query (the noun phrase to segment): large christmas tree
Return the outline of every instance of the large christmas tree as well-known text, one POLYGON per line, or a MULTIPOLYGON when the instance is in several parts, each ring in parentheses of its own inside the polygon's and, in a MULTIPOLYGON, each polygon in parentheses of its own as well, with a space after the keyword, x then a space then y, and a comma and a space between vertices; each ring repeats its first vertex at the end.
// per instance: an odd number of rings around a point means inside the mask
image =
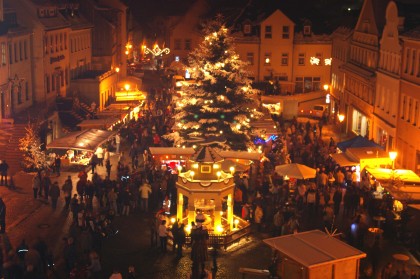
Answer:
POLYGON ((178 145, 198 138, 207 141, 214 139, 219 148, 225 149, 242 150, 252 149, 253 145, 250 136, 250 118, 255 113, 251 107, 255 104, 257 91, 251 87, 251 81, 246 70, 246 63, 240 60, 238 54, 234 51, 233 38, 229 35, 229 31, 224 25, 221 17, 207 23, 204 27, 204 41, 189 55, 189 73, 196 79, 198 86, 183 87, 183 96, 177 104, 176 127, 180 136, 174 143, 178 145))

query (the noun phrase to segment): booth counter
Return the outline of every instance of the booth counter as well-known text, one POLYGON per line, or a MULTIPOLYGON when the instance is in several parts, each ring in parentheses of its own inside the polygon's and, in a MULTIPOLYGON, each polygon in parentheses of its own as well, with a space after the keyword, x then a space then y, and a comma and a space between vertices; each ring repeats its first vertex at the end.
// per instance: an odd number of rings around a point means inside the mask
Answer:
POLYGON ((117 131, 108 131, 96 129, 88 129, 82 131, 71 133, 61 138, 55 140, 47 145, 47 149, 54 150, 66 150, 66 154, 62 159, 63 166, 71 164, 87 165, 89 163, 90 159, 97 149, 106 142, 112 139, 117 133, 117 131))

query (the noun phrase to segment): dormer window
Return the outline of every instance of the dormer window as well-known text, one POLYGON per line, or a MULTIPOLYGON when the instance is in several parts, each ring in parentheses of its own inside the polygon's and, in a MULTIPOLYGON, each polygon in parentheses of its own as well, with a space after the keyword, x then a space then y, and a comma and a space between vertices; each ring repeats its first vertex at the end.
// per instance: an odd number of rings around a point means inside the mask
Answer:
POLYGON ((311 27, 310 25, 306 25, 305 27, 304 25, 304 28, 303 32, 305 36, 310 36, 311 34, 311 27))
POLYGON ((247 35, 251 33, 251 25, 249 24, 245 24, 243 30, 244 34, 248 34, 247 35))

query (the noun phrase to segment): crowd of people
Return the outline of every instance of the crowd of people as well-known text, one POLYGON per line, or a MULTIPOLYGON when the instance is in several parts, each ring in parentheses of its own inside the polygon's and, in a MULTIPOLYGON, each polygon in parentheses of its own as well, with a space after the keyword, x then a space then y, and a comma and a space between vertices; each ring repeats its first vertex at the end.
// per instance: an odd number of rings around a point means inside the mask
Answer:
MULTIPOLYGON (((378 253, 382 248, 378 238, 372 243, 366 243, 367 230, 372 224, 371 216, 382 215, 387 219, 383 228, 388 239, 404 235, 407 216, 402 215, 401 223, 396 224, 390 213, 390 207, 386 200, 379 206, 373 202, 371 193, 374 187, 366 176, 358 183, 354 169, 340 167, 328 155, 337 149, 334 140, 325 141, 322 136, 323 126, 327 124, 327 118, 316 121, 299 122, 296 118, 289 123, 279 117, 274 119, 279 129, 278 138, 265 144, 263 150, 267 159, 254 173, 236 173, 235 178, 235 214, 252 223, 256 233, 267 233, 278 236, 315 228, 326 229, 331 233, 338 229, 345 241, 368 253, 368 262, 364 279, 381 273, 382 278, 417 278, 415 274, 405 277, 401 276, 408 271, 403 270, 391 272, 388 265, 381 271, 378 265, 378 253), (309 180, 294 180, 279 176, 274 171, 275 165, 297 162, 317 169, 316 178, 309 180), (395 234, 397 227, 401 234, 395 234)), ((174 108, 169 90, 151 89, 146 102, 137 119, 130 121, 122 128, 111 146, 114 150, 104 148, 89 170, 81 171, 75 184, 69 176, 62 185, 51 181, 51 172, 44 170, 39 172, 34 177, 32 185, 34 198, 49 200, 53 209, 57 207, 58 198, 63 197, 65 210, 71 214, 73 222, 64 241, 62 257, 65 263, 65 269, 71 278, 108 278, 102 271, 100 256, 103 241, 119 232, 113 225, 113 220, 121 216, 128 216, 135 210, 147 212, 172 204, 171 208, 163 208, 163 213, 176 209, 176 174, 161 168, 159 162, 154 162, 148 148, 154 146, 164 146, 168 144, 163 137, 173 125, 171 116, 174 108), (110 165, 109 152, 115 152, 118 162, 116 166, 110 165), (97 165, 106 169, 107 176, 101 177, 97 172, 97 165), (121 142, 128 146, 128 151, 121 147, 121 142), (88 171, 93 173, 88 180, 88 171)), ((53 256, 43 240, 39 240, 30 250, 24 241, 15 252, 3 235, 3 268, 2 273, 5 278, 45 278, 48 271, 53 272, 53 256)), ((168 234, 172 234, 177 257, 181 257, 185 238, 184 224, 176 223, 169 232, 167 220, 158 216, 151 223, 151 244, 156 245, 159 238, 161 251, 165 253, 168 234)), ((109 278, 115 279, 122 278, 122 272, 116 268, 109 278)), ((3 170, 5 162, 0 164, 1 184, 7 175, 3 170)), ((135 278, 134 266, 130 266, 126 278, 135 278)), ((60 176, 60 168, 54 170, 60 176)), ((5 224, 0 224, 3 232, 5 224)))

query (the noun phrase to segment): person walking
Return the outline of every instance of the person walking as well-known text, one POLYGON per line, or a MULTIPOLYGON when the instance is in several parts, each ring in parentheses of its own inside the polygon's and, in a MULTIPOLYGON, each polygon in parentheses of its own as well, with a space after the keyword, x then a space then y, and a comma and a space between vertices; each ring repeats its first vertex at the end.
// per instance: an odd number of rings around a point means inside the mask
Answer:
POLYGON ((57 174, 57 176, 60 176, 61 164, 61 160, 60 156, 56 156, 55 161, 54 159, 54 164, 55 170, 57 174))
POLYGON ((158 232, 160 240, 160 246, 162 250, 162 252, 167 252, 167 240, 168 230, 166 226, 166 220, 162 220, 160 225, 159 228, 158 232))
POLYGON ((117 135, 115 137, 116 149, 116 153, 119 154, 120 152, 120 146, 121 138, 118 132, 117 135))
POLYGON ((110 178, 111 172, 111 168, 112 166, 109 159, 107 159, 105 165, 108 178, 109 176, 110 178))
POLYGON ((63 195, 64 193, 65 205, 65 209, 69 209, 71 199, 71 195, 73 190, 72 179, 71 181, 71 176, 68 176, 68 177, 64 183, 62 187, 63 195))
POLYGON ((33 177, 32 184, 33 193, 34 199, 37 199, 39 190, 41 187, 41 174, 40 172, 36 172, 38 173, 33 177))
POLYGON ((128 188, 126 188, 121 194, 121 198, 123 206, 122 211, 122 215, 129 216, 130 207, 131 193, 130 193, 128 188))
POLYGON ((185 228, 184 230, 185 225, 182 223, 179 228, 178 230, 177 241, 177 258, 181 258, 182 257, 182 253, 183 245, 184 245, 186 241, 186 237, 185 228))
POLYGON ((50 190, 49 194, 51 198, 52 208, 55 210, 57 206, 57 202, 60 195, 60 190, 58 184, 58 182, 54 182, 51 187, 50 190))
POLYGON ((50 178, 48 174, 49 173, 45 173, 43 178, 42 181, 42 185, 44 190, 45 198, 48 202, 49 192, 50 188, 52 183, 50 178))
POLYGON ((1 197, 0 198, 0 229, 0 233, 2 233, 2 234, 6 232, 6 219, 5 221, 6 215, 6 205, 1 197))
POLYGON ((148 201, 149 197, 152 192, 151 185, 149 184, 147 178, 139 189, 141 196, 140 207, 142 211, 147 212, 148 212, 148 201))
POLYGON ((97 155, 98 163, 99 166, 103 166, 104 156, 104 151, 102 147, 100 146, 99 146, 96 151, 95 154, 97 155))
POLYGON ((8 186, 8 172, 9 166, 6 161, 7 160, 3 160, 0 164, 0 185, 2 185, 8 186), (3 184, 3 180, 6 183, 4 184, 3 184))
POLYGON ((340 207, 342 200, 342 194, 340 186, 338 186, 335 191, 333 196, 334 210, 334 215, 337 216, 339 215, 340 207))
POLYGON ((96 167, 98 163, 98 158, 96 154, 93 154, 90 160, 91 169, 91 173, 94 174, 95 172, 96 167))
POLYGON ((257 205, 255 209, 254 222, 256 223, 257 227, 257 231, 260 232, 261 230, 261 226, 263 215, 263 210, 261 206, 259 205, 257 205))
POLYGON ((91 251, 89 254, 90 265, 86 268, 89 270, 90 276, 89 278, 95 279, 99 279, 100 277, 101 269, 102 271, 100 260, 98 255, 95 251, 91 251))

